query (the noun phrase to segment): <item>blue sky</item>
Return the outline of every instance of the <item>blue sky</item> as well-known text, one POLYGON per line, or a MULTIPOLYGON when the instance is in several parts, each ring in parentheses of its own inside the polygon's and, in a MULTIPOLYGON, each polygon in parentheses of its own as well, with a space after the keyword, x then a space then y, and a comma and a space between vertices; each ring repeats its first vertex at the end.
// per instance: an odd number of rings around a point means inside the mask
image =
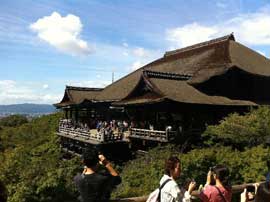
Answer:
POLYGON ((221 36, 234 32, 237 41, 259 52, 269 58, 270 54, 270 0, 212 0, 208 1, 194 0, 173 0, 169 1, 155 0, 106 0, 46 0, 0 0, 0 104, 29 103, 54 103, 60 101, 64 93, 65 85, 69 85, 93 87, 103 87, 111 83, 113 71, 116 80, 145 64, 162 56, 164 52, 221 36))

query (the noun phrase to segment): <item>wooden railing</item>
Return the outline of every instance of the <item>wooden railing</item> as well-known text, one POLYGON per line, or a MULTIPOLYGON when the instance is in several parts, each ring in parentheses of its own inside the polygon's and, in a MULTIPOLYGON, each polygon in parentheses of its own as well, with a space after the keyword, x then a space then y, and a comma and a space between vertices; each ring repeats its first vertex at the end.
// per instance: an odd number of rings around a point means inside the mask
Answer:
POLYGON ((116 132, 112 133, 106 133, 106 131, 104 130, 100 130, 99 132, 95 133, 91 133, 90 130, 81 129, 81 128, 65 127, 60 125, 59 128, 59 134, 63 136, 64 134, 66 138, 67 137, 71 137, 73 139, 82 140, 86 140, 87 143, 87 140, 92 141, 103 143, 104 142, 109 142, 122 141, 123 139, 123 134, 121 133, 116 132))
POLYGON ((165 131, 153 130, 143 129, 135 128, 131 128, 130 131, 129 137, 132 138, 136 138, 140 139, 156 141, 161 142, 168 142, 175 137, 176 133, 175 131, 168 131, 170 130, 165 131))
MULTIPOLYGON (((146 201, 148 197, 149 196, 141 196, 139 197, 124 198, 120 199, 111 199, 110 202, 146 202, 146 201)), ((255 183, 250 183, 248 184, 236 185, 232 186, 232 193, 235 194, 239 194, 240 196, 241 191, 242 193, 244 189, 249 185, 253 185, 255 183)), ((198 191, 194 191, 191 193, 192 197, 193 200, 190 201, 192 201, 197 199, 199 195, 199 192, 198 191)))

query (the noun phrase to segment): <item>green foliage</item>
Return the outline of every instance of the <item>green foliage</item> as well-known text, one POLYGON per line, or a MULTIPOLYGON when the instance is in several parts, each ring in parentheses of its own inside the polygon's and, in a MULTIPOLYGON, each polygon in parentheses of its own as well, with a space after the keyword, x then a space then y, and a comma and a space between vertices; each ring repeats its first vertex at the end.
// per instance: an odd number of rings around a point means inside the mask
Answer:
MULTIPOLYGON (((262 107, 244 115, 233 114, 226 118, 217 126, 209 126, 204 134, 208 144, 213 146, 206 148, 195 149, 185 154, 180 154, 178 149, 172 146, 162 147, 158 147, 152 150, 146 155, 135 159, 126 163, 124 167, 120 167, 122 179, 122 183, 113 194, 113 197, 125 197, 140 196, 148 194, 156 188, 163 173, 164 160, 171 155, 176 155, 181 159, 182 167, 182 175, 179 183, 183 185, 186 179, 194 178, 198 184, 204 184, 207 172, 210 166, 218 164, 223 164, 228 166, 231 172, 231 183, 236 184, 252 182, 264 180, 264 176, 267 170, 266 161, 270 158, 268 150, 261 145, 270 134, 270 109, 266 107, 262 107), (234 149, 239 147, 241 150, 234 149)), ((73 183, 73 178, 81 166, 79 157, 67 161, 63 160, 59 145, 59 139, 55 134, 61 114, 55 114, 35 119, 28 123, 13 127, 4 127, 0 132, 1 143, 0 144, 0 179, 6 186, 9 195, 8 202, 39 202, 76 201, 76 197, 77 193, 73 183)))
POLYGON ((27 118, 25 116, 21 115, 10 115, 12 116, 5 117, 1 119, 0 120, 0 128, 5 127, 15 127, 19 126, 28 122, 27 118))
POLYGON ((265 174, 267 171, 266 160, 270 157, 267 149, 263 148, 262 145, 242 152, 234 150, 229 147, 217 147, 193 150, 186 154, 176 153, 176 150, 171 147, 157 148, 151 151, 145 156, 134 160, 130 162, 123 168, 122 177, 123 182, 114 194, 114 197, 126 197, 146 195, 158 187, 159 181, 163 174, 164 160, 172 154, 176 155, 181 159, 182 169, 182 174, 179 182, 183 187, 185 184, 187 179, 195 179, 198 185, 205 183, 207 173, 210 167, 219 164, 227 165, 231 172, 231 184, 238 184, 265 180, 265 174))
POLYGON ((250 147, 258 145, 265 143, 266 138, 270 137, 270 107, 261 107, 248 113, 244 115, 240 115, 235 113, 230 115, 221 121, 219 125, 214 125, 208 126, 206 130, 203 135, 206 141, 204 142, 208 145, 217 145, 215 144, 224 145, 230 145, 240 149, 242 149, 247 146, 250 147))
POLYGON ((76 196, 76 191, 72 181, 73 177, 80 166, 80 161, 77 157, 69 161, 63 161, 59 145, 59 141, 55 133, 60 116, 59 114, 55 114, 35 119, 30 123, 25 124, 18 127, 10 128, 6 128, 0 131, 0 136, 3 141, 3 146, 4 150, 0 155, 0 159, 4 160, 0 165, 0 179, 6 186, 9 196, 8 201, 13 202, 24 201, 28 202, 67 201, 74 201, 76 196))

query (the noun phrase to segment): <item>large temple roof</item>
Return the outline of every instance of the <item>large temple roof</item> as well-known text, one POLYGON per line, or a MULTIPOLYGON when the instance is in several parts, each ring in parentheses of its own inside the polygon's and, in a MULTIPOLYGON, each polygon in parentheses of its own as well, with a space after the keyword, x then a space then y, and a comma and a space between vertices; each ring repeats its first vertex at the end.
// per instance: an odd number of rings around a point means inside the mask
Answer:
POLYGON ((166 100, 169 100, 181 103, 199 104, 214 105, 244 106, 256 106, 257 104, 253 102, 244 100, 238 100, 230 99, 226 97, 222 96, 210 96, 205 94, 201 92, 191 85, 186 82, 190 77, 186 75, 172 74, 166 74, 159 72, 154 72, 144 71, 141 81, 144 83, 144 88, 151 89, 149 93, 144 93, 141 95, 134 96, 135 92, 142 86, 137 86, 131 91, 130 95, 120 101, 113 103, 116 105, 128 105, 143 104, 159 102, 166 100))
MULTIPOLYGON (((112 102, 116 101, 127 100, 128 95, 134 90, 140 81, 144 71, 161 72, 167 74, 185 75, 189 77, 189 80, 182 81, 171 79, 150 78, 149 81, 156 86, 163 92, 166 98, 180 102, 204 104, 245 105, 254 105, 254 102, 236 100, 232 100, 228 98, 220 96, 209 96, 194 88, 196 85, 204 82, 215 76, 225 74, 227 71, 236 67, 251 74, 256 75, 270 77, 270 60, 235 41, 233 34, 222 37, 177 50, 166 52, 163 57, 156 60, 146 65, 122 78, 101 90, 95 91, 92 99, 99 102, 110 101, 112 102)), ((72 96, 74 103, 80 102, 88 96, 92 96, 93 91, 81 91, 76 93, 72 96), (86 96, 87 92, 90 94, 86 96)), ((153 101, 160 101, 160 98, 156 98, 151 100, 142 97, 140 101, 141 103, 153 101)))

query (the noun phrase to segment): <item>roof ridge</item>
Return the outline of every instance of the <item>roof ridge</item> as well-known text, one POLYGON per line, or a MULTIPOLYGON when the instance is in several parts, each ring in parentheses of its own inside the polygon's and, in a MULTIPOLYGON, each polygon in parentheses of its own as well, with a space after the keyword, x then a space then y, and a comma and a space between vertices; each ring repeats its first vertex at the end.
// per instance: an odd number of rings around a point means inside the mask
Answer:
POLYGON ((73 90, 88 91, 100 91, 104 89, 105 88, 96 88, 86 87, 72 86, 68 86, 67 84, 66 89, 69 90, 73 90))
POLYGON ((187 80, 191 78, 192 76, 193 75, 185 74, 181 74, 165 72, 155 71, 148 70, 144 70, 143 73, 144 74, 148 76, 150 78, 161 78, 165 79, 180 80, 187 80))
POLYGON ((199 48, 210 45, 211 44, 219 43, 223 41, 231 40, 235 41, 235 38, 232 32, 231 34, 223 36, 224 37, 221 37, 206 41, 189 46, 182 48, 171 51, 169 51, 165 52, 164 57, 166 57, 180 53, 188 51, 199 48))

